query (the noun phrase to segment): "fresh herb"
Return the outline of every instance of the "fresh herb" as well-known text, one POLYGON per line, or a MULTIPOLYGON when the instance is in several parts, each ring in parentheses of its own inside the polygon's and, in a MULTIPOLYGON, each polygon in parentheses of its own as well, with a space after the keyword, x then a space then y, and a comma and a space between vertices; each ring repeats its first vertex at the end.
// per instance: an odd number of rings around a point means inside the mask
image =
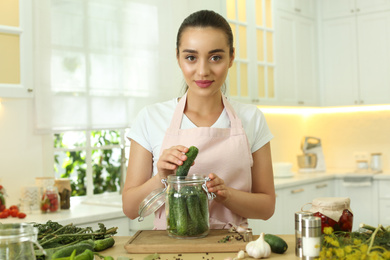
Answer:
POLYGON ((323 237, 321 250, 319 259, 330 259, 334 258, 341 259, 390 259, 390 226, 385 228, 381 224, 376 228, 368 225, 362 224, 360 230, 355 232, 333 231, 333 227, 325 227, 323 237))

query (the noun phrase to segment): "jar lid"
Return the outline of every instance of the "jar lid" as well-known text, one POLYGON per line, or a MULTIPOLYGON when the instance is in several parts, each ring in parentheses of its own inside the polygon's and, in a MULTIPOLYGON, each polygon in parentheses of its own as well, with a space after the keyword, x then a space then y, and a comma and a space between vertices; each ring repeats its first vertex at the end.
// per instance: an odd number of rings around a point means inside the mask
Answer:
POLYGON ((315 213, 308 211, 298 211, 300 212, 296 212, 295 215, 295 221, 297 222, 301 222, 302 218, 307 216, 311 216, 315 213))
POLYGON ((143 200, 139 207, 139 216, 138 220, 139 222, 143 221, 144 217, 148 216, 156 211, 165 203, 166 199, 165 193, 166 189, 167 188, 161 188, 153 191, 143 200))
POLYGON ((350 198, 346 197, 322 197, 324 198, 319 198, 313 199, 312 203, 313 207, 319 207, 325 209, 339 210, 340 209, 349 208, 350 204, 350 198))
POLYGON ((321 227, 321 218, 313 216, 307 216, 302 218, 302 228, 316 228, 321 227))

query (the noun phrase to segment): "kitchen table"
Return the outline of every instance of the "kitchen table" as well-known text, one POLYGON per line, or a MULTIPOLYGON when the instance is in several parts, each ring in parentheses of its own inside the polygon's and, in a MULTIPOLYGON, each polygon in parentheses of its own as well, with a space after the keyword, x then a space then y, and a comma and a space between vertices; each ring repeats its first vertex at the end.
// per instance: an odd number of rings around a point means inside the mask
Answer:
MULTIPOLYGON (((163 254, 159 254, 161 260, 208 260, 217 260, 232 259, 236 257, 238 253, 209 253, 205 252, 201 253, 179 253, 180 249, 178 247, 178 253, 163 254)), ((131 237, 125 236, 114 236, 116 242, 113 247, 101 252, 101 255, 107 256, 111 256, 115 259, 120 256, 125 256, 133 260, 142 260, 150 254, 129 254, 124 247, 127 242, 131 239, 131 237)), ((269 259, 301 259, 295 256, 295 235, 278 235, 282 238, 287 242, 288 246, 287 251, 283 254, 278 254, 272 253, 269 259)), ((246 259, 253 259, 246 254, 246 259)), ((255 240, 258 236, 254 236, 255 240)))

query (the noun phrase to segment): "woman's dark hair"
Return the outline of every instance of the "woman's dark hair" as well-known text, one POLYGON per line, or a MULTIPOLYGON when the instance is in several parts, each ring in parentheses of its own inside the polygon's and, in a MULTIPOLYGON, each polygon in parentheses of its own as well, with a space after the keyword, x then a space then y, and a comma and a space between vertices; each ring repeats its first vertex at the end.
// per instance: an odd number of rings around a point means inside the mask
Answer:
MULTIPOLYGON (((176 43, 177 57, 179 54, 179 48, 182 35, 185 29, 192 27, 202 27, 200 28, 210 27, 222 30, 225 34, 228 42, 229 50, 230 55, 233 55, 234 51, 233 41, 233 34, 230 26, 224 17, 217 13, 213 11, 207 10, 200 10, 190 15, 184 20, 179 28, 177 35, 176 43)), ((182 92, 185 93, 189 87, 186 84, 182 92)), ((225 83, 222 87, 222 92, 226 92, 226 86, 225 83)))
POLYGON ((184 20, 178 30, 176 43, 177 55, 179 54, 179 48, 182 34, 187 28, 192 27, 210 27, 222 30, 226 35, 230 51, 230 55, 233 55, 234 50, 233 43, 233 34, 230 26, 224 17, 217 13, 213 11, 207 10, 202 10, 191 14, 184 20))

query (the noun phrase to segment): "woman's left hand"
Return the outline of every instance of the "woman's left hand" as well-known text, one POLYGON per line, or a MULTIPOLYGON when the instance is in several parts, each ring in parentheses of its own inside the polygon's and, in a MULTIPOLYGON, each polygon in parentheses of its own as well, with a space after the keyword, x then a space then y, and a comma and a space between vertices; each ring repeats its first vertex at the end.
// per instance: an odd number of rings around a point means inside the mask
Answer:
POLYGON ((223 202, 227 201, 230 197, 230 191, 223 181, 223 179, 219 178, 216 174, 212 173, 211 173, 207 176, 211 179, 206 184, 209 192, 213 192, 216 196, 215 200, 218 202, 223 202))

